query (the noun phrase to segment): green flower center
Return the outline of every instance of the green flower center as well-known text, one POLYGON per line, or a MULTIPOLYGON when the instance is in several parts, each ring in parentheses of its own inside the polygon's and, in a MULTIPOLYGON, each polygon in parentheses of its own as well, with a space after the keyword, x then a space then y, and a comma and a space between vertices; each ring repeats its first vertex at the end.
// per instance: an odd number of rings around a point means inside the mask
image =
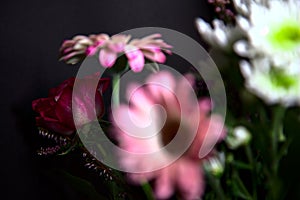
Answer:
POLYGON ((270 72, 271 80, 274 85, 281 88, 288 89, 290 88, 297 83, 297 78, 296 76, 288 75, 283 72, 284 71, 279 69, 273 68, 272 68, 270 72))
POLYGON ((269 40, 273 46, 273 47, 278 48, 285 50, 291 50, 300 45, 300 22, 294 21, 286 21, 284 22, 278 26, 271 28, 271 30, 269 36, 269 40))

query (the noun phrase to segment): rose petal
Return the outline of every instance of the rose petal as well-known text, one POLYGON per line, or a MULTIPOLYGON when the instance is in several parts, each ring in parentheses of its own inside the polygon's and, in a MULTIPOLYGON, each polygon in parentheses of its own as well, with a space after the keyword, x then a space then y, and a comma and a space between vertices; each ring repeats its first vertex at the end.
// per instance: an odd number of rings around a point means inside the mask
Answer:
POLYGON ((72 87, 74 84, 75 78, 73 77, 71 78, 70 78, 66 80, 57 87, 55 88, 51 88, 49 91, 49 97, 56 97, 56 101, 57 99, 57 97, 58 99, 61 93, 64 89, 64 88, 68 87, 72 87))
POLYGON ((74 129, 76 129, 75 128, 72 111, 72 89, 70 88, 68 88, 64 90, 61 95, 57 102, 57 104, 55 110, 56 115, 58 119, 61 123, 66 124, 74 129))

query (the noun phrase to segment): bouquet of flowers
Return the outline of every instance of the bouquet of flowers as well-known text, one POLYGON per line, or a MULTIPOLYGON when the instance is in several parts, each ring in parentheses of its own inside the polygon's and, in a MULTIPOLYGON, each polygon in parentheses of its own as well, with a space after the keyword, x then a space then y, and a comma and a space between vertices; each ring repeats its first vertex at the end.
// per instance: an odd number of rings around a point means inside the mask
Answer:
POLYGON ((263 199, 285 199, 285 187, 279 175, 281 159, 287 154, 294 132, 299 128, 300 82, 300 2, 296 0, 209 0, 208 3, 215 9, 215 19, 210 23, 200 18, 196 20, 196 26, 200 34, 210 47, 208 53, 180 33, 163 29, 156 29, 165 34, 151 34, 140 39, 132 39, 130 35, 140 35, 133 31, 132 34, 123 33, 110 36, 106 34, 79 35, 63 42, 59 51, 61 60, 69 64, 81 64, 76 77, 69 78, 57 87, 50 90, 48 97, 32 101, 33 110, 37 112, 36 122, 40 134, 49 140, 47 147, 41 147, 37 154, 48 156, 80 155, 82 164, 93 172, 101 183, 101 188, 95 187, 81 177, 77 177, 65 172, 87 199, 263 199), (177 69, 161 65, 174 54, 181 55, 194 66, 177 69))

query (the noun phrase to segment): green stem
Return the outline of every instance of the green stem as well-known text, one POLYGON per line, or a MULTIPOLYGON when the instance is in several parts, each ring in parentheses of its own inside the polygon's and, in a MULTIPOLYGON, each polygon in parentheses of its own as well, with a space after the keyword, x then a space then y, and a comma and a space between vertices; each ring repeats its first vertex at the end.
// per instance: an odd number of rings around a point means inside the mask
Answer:
POLYGON ((142 189, 143 189, 145 194, 147 198, 147 200, 154 200, 152 189, 149 183, 147 181, 142 184, 142 189))
POLYGON ((243 183, 238 174, 236 177, 236 181, 239 187, 243 192, 244 195, 246 195, 247 199, 252 200, 253 200, 253 199, 243 183))
POLYGON ((275 200, 279 198, 280 190, 280 182, 278 178, 278 172, 280 157, 278 157, 278 145, 280 133, 282 128, 282 124, 285 112, 285 108, 281 106, 276 106, 273 112, 273 120, 271 132, 270 136, 271 138, 271 159, 270 166, 269 187, 269 194, 268 199, 272 199, 275 200))
POLYGON ((272 127, 271 137, 272 143, 271 147, 272 149, 272 161, 271 163, 272 167, 271 167, 273 175, 277 175, 279 160, 277 155, 278 151, 278 143, 281 130, 282 126, 282 123, 285 112, 285 108, 281 106, 279 106, 274 109, 274 114, 273 112, 274 117, 272 127))
POLYGON ((114 74, 113 77, 112 84, 113 90, 112 97, 112 101, 114 106, 119 106, 120 104, 119 93, 120 95, 120 75, 118 74, 114 74))
POLYGON ((247 143, 247 145, 245 145, 245 149, 246 155, 248 159, 249 162, 252 166, 253 168, 254 161, 252 152, 250 147, 247 143))
POLYGON ((291 145, 292 140, 291 136, 290 138, 288 138, 279 150, 277 155, 277 159, 280 160, 285 154, 286 156, 290 143, 291 145))
POLYGON ((239 161, 232 161, 232 165, 235 167, 240 168, 238 169, 250 170, 248 171, 252 170, 252 166, 250 164, 239 161))
POLYGON ((257 191, 256 184, 257 186, 256 177, 257 177, 256 172, 256 166, 254 161, 252 152, 250 147, 248 143, 245 147, 246 155, 251 166, 252 170, 251 169, 252 181, 252 185, 253 189, 252 187, 253 193, 253 199, 257 199, 257 191))
POLYGON ((217 195, 218 199, 219 200, 226 200, 226 198, 223 190, 221 186, 220 180, 219 179, 215 179, 208 171, 207 175, 209 182, 212 188, 213 188, 217 195))

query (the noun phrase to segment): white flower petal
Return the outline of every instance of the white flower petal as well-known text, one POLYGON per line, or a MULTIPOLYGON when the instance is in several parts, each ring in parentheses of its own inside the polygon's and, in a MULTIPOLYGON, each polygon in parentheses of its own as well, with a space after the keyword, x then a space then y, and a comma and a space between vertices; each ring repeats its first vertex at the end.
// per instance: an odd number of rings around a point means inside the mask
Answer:
POLYGON ((233 0, 233 5, 234 3, 235 9, 236 9, 238 13, 240 13, 244 15, 249 15, 250 12, 248 7, 244 0, 233 0))
POLYGON ((247 31, 249 30, 251 26, 249 21, 245 18, 240 16, 237 16, 236 19, 236 21, 239 26, 242 30, 247 31))
POLYGON ((225 28, 226 28, 224 24, 224 23, 219 20, 214 20, 213 23, 215 30, 214 28, 215 32, 215 39, 216 39, 218 44, 221 46, 226 46, 228 44, 228 40, 227 36, 225 32, 225 28))
POLYGON ((202 34, 204 34, 212 32, 212 27, 211 29, 210 25, 200 18, 197 18, 196 20, 196 24, 198 31, 202 34))
POLYGON ((254 54, 253 50, 252 52, 251 50, 248 43, 246 41, 242 40, 237 42, 236 42, 233 47, 234 50, 238 55, 248 57, 252 57, 254 54))
POLYGON ((247 78, 251 77, 252 73, 251 65, 246 61, 244 60, 243 59, 240 63, 240 68, 241 72, 245 78, 247 78))
POLYGON ((213 44, 214 42, 212 38, 213 36, 213 31, 210 25, 200 18, 199 18, 197 19, 196 20, 196 26, 198 30, 201 35, 209 44, 213 44))

